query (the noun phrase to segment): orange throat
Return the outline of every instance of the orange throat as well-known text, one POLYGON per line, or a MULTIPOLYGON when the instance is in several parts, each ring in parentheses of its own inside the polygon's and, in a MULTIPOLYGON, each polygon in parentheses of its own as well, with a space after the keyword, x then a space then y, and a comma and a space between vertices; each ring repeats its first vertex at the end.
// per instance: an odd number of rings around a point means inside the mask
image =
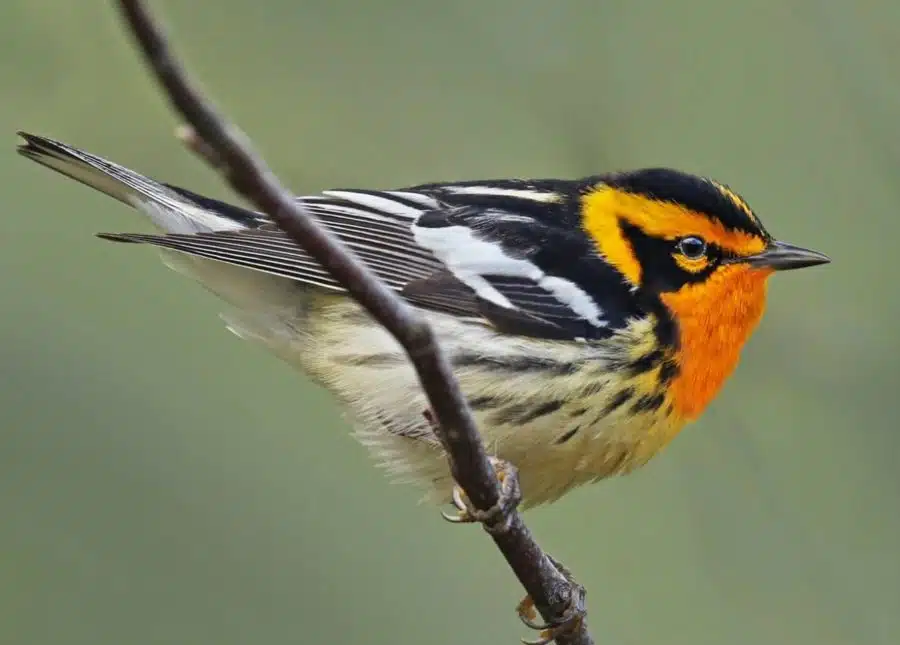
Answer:
POLYGON ((738 265, 732 265, 719 269, 707 282, 686 286, 677 292, 662 294, 661 299, 673 314, 679 328, 680 344, 675 357, 681 369, 670 385, 670 394, 674 412, 686 420, 694 420, 704 411, 738 364, 742 348, 762 317, 766 298, 766 280, 771 272, 738 265))

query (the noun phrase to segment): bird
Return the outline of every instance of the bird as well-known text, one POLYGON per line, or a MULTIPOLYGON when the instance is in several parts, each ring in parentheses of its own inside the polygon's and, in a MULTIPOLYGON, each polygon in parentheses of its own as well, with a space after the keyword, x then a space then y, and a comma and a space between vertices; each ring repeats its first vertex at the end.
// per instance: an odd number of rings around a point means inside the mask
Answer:
MULTIPOLYGON (((516 467, 524 509, 555 501, 576 487, 636 470, 660 452, 686 425, 700 418, 738 364, 743 347, 764 314, 768 278, 775 272, 827 264, 827 255, 772 238, 748 203, 728 186, 709 178, 663 167, 604 173, 576 179, 500 179, 421 184, 397 189, 336 189, 298 198, 310 215, 339 238, 380 280, 427 319, 445 351, 490 455, 516 467)), ((151 233, 98 233, 106 241, 157 246, 167 266, 194 279, 227 303, 224 324, 238 337, 261 345, 329 391, 349 414, 356 436, 397 479, 420 484, 427 499, 458 502, 448 463, 429 417, 427 402, 401 346, 359 306, 319 263, 290 239, 264 214, 158 181, 100 157, 46 137, 20 132, 19 154, 135 208, 155 226, 151 233)))

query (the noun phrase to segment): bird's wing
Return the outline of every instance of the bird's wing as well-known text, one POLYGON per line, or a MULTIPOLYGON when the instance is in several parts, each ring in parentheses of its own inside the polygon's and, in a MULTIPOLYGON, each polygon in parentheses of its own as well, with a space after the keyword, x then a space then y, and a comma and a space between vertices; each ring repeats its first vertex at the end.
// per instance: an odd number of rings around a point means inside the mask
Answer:
MULTIPOLYGON (((584 182, 548 179, 530 180, 507 179, 422 185, 394 191, 334 190, 301 199, 311 214, 349 246, 387 285, 418 306, 456 316, 477 318, 509 333, 558 338, 595 338, 606 335, 624 321, 632 301, 619 275, 601 259, 581 229, 579 194, 584 182)), ((342 289, 319 263, 288 239, 265 215, 166 184, 57 140, 21 132, 24 142, 17 150, 24 156, 141 210, 165 233, 161 234, 101 234, 109 240, 150 244, 275 275, 332 290, 342 289)))
MULTIPOLYGON (((441 186, 393 191, 328 190, 320 196, 301 198, 310 213, 346 244, 383 281, 415 306, 460 317, 478 318, 508 333, 562 339, 603 337, 609 334, 611 318, 585 284, 598 271, 610 271, 579 231, 536 215, 547 209, 516 208, 517 212, 500 208, 496 191, 485 193, 490 199, 483 205, 478 205, 478 191, 469 184, 459 200, 441 186)), ((292 279, 326 289, 342 290, 325 269, 272 224, 260 218, 258 225, 226 230, 167 234, 101 234, 105 239, 149 244, 292 279)), ((511 204, 540 205, 519 188, 511 204)))

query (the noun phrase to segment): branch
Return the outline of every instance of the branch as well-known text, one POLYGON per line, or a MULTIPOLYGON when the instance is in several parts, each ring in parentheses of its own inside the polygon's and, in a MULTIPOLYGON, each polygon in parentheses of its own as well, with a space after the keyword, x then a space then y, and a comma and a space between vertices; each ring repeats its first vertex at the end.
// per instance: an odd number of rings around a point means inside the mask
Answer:
MULTIPOLYGON (((327 270, 369 314, 395 337, 410 358, 429 402, 437 434, 447 454, 453 476, 477 510, 487 511, 500 502, 499 482, 487 456, 465 398, 430 326, 422 315, 394 294, 329 231, 318 224, 291 192, 284 187, 238 128, 226 120, 202 93, 170 49, 162 30, 141 0, 117 0, 122 15, 143 56, 173 107, 191 127, 181 133, 191 148, 225 176, 231 187, 270 217, 291 238, 327 270)), ((503 530, 491 532, 492 537, 546 622, 558 620, 576 589, 541 550, 516 511, 512 510, 503 530)), ((583 619, 575 630, 557 638, 559 645, 585 645, 593 643, 583 619)))

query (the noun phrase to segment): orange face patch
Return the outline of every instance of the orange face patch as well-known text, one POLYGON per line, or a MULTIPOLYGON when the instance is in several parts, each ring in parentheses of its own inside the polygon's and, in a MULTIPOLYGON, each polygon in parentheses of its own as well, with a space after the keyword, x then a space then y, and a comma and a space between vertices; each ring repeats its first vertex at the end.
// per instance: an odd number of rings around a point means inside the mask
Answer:
POLYGON ((626 222, 635 226, 648 235, 662 239, 674 240, 689 235, 694 235, 738 255, 751 255, 764 251, 767 242, 759 236, 727 228, 720 222, 705 215, 668 202, 657 201, 641 195, 629 193, 602 184, 583 198, 583 227, 594 241, 602 255, 634 285, 641 284, 641 268, 630 244, 620 230, 620 222, 626 222))
POLYGON ((765 307, 766 281, 772 271, 737 264, 720 267, 704 282, 685 286, 677 292, 660 294, 662 301, 670 309, 678 323, 680 342, 676 355, 680 368, 678 375, 671 383, 669 391, 674 411, 687 421, 697 418, 712 400, 739 362, 740 351, 761 318, 765 307))

